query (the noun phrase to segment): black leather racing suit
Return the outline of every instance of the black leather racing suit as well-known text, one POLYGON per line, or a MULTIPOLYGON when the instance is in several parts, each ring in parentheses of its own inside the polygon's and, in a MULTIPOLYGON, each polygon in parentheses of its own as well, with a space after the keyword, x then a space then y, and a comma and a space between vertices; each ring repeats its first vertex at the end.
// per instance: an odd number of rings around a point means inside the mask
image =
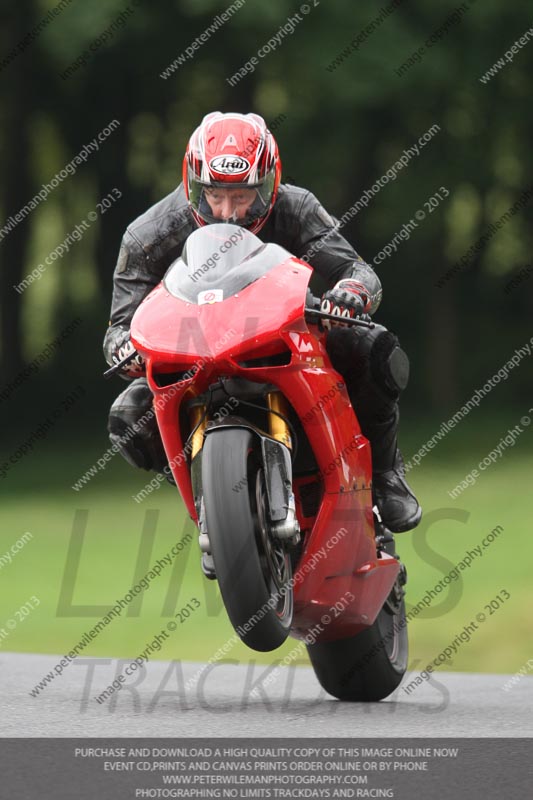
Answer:
MULTIPOLYGON (((327 334, 327 350, 333 365, 343 376, 363 432, 371 442, 374 474, 391 469, 395 463, 399 392, 407 385, 408 362, 395 337, 381 325, 373 329, 358 327, 346 328, 336 327, 327 334)), ((120 346, 128 339, 131 320, 136 309, 147 294, 160 282, 171 263, 180 256, 186 239, 197 227, 190 212, 182 183, 175 191, 149 209, 129 226, 124 236, 115 273, 110 323, 104 342, 104 353, 109 365, 120 346)), ((311 265, 323 284, 323 290, 332 288, 341 278, 351 277, 361 284, 369 301, 369 313, 375 313, 381 299, 381 284, 376 274, 339 232, 335 222, 311 192, 299 187, 281 184, 272 212, 259 234, 261 241, 277 243, 311 265)), ((151 407, 151 394, 144 377, 133 381, 112 406, 109 423, 110 436, 114 443, 119 443, 127 431, 127 442, 120 451, 131 464, 161 471, 167 463, 155 422, 146 425, 143 433, 131 437, 131 426, 151 407)))
MULTIPOLYGON (((128 336, 131 320, 137 307, 154 286, 160 282, 171 263, 180 256, 186 239, 197 227, 188 206, 183 187, 181 183, 176 190, 149 209, 129 226, 124 236, 115 273, 110 325, 104 341, 104 354, 110 365, 113 354, 128 336)), ((358 255, 354 249, 335 228, 335 223, 311 192, 295 186, 281 184, 275 204, 267 221, 258 235, 263 242, 274 242, 298 257, 306 260, 330 288, 343 277, 353 277, 364 286, 371 301, 371 314, 377 309, 381 298, 381 284, 375 272, 358 255)))

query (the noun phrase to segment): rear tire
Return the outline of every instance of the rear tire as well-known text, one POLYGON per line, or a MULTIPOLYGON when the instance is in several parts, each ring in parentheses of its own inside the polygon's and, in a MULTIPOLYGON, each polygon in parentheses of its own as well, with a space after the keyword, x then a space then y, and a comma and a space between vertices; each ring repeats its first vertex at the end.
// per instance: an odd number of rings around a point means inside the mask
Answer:
POLYGON ((398 579, 390 596, 371 627, 352 637, 331 642, 310 644, 306 647, 318 681, 327 692, 340 700, 365 702, 382 700, 389 695, 398 687, 407 669, 408 653, 408 639, 403 592, 398 579), (390 599, 394 596, 394 604, 390 599))
POLYGON ((293 614, 293 597, 292 586, 280 595, 292 576, 290 556, 281 543, 271 537, 267 514, 265 482, 261 462, 254 449, 256 439, 248 429, 227 427, 206 437, 202 455, 202 479, 206 524, 216 573, 225 607, 231 622, 244 644, 257 651, 271 651, 283 644, 290 631, 293 614))

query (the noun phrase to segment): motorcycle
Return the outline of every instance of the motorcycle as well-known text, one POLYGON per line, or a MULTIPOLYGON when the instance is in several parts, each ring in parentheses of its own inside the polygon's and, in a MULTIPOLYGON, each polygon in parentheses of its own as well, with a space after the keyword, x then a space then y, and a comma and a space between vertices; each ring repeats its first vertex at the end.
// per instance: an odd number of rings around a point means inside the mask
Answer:
MULTIPOLYGON (((307 288, 313 269, 277 244, 266 244, 240 226, 221 223, 199 228, 188 237, 181 256, 170 266, 161 283, 145 298, 133 317, 130 335, 135 349, 144 357, 158 425, 172 474, 188 512, 198 526, 200 547, 208 576, 217 579, 228 617, 243 643, 257 651, 273 651, 290 636, 304 641, 318 681, 327 692, 342 701, 375 701, 385 698, 399 685, 407 667, 408 642, 404 600, 406 572, 397 555, 392 534, 382 524, 372 502, 371 446, 362 434, 341 376, 332 367, 325 348, 327 320, 339 320, 319 310, 320 302, 307 288)), ((133 354, 107 372, 114 373, 132 358, 133 354)), ((373 325, 368 321, 355 319, 348 324, 373 325)))

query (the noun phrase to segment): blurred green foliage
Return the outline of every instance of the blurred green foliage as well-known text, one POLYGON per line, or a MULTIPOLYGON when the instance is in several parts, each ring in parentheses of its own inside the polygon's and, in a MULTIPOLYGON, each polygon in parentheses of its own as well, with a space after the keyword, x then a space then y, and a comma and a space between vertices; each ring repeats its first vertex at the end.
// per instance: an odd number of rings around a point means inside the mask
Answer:
MULTIPOLYGON (((533 112, 527 99, 533 48, 527 46, 486 85, 478 79, 531 24, 528 9, 493 2, 477 3, 400 79, 395 70, 449 18, 455 7, 443 1, 429 6, 420 1, 400 5, 335 69, 326 69, 380 13, 379 3, 310 3, 308 15, 286 0, 262 4, 249 0, 165 81, 159 76, 228 6, 224 3, 175 1, 164 5, 107 0, 90 7, 74 0, 31 44, 0 72, 0 163, 5 174, 0 191, 0 220, 8 219, 114 118, 121 126, 84 165, 2 241, 1 359, 5 378, 17 372, 76 310, 85 318, 86 327, 75 346, 86 349, 83 365, 73 367, 79 375, 100 371, 100 345, 109 308, 112 274, 123 230, 130 221, 178 184, 186 140, 205 113, 215 109, 260 112, 268 121, 286 115, 276 129, 286 176, 314 191, 338 218, 433 124, 442 127, 435 139, 345 227, 345 233, 369 261, 439 188, 446 185, 451 194, 378 269, 385 288, 379 319, 399 334, 410 354, 414 369, 407 405, 449 409, 528 337, 532 295, 529 284, 503 295, 506 282, 528 262, 531 246, 530 205, 517 214, 443 290, 434 283, 528 187, 533 112), (124 196, 67 255, 47 268, 43 276, 19 296, 13 289, 114 186, 124 196), (226 81, 297 13, 301 21, 255 69, 232 88, 226 81), (85 53, 87 61, 65 80, 59 76, 85 53), (121 15, 125 24, 111 30, 121 15)), ((57 3, 20 0, 0 30, 1 48, 8 53, 57 3)), ((502 402, 527 398, 526 370, 520 370, 502 402)), ((70 352, 56 358, 54 379, 61 382, 70 352)), ((94 380, 95 400, 102 396, 101 384, 94 380)))

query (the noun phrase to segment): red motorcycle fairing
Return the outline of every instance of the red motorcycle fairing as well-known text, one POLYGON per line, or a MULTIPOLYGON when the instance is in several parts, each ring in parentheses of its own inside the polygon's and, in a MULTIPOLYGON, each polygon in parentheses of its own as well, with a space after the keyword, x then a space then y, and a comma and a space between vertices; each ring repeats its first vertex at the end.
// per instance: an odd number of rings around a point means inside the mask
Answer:
MULTIPOLYGON (((340 375, 332 369, 324 344, 325 334, 311 333, 304 316, 306 293, 312 269, 276 245, 263 245, 254 252, 247 237, 247 263, 256 256, 257 270, 250 283, 241 287, 229 268, 227 282, 216 263, 205 271, 207 280, 185 281, 198 273, 198 259, 179 259, 168 271, 163 283, 154 289, 136 311, 131 328, 132 343, 146 360, 148 384, 153 392, 156 416, 169 464, 190 516, 197 522, 188 460, 184 452, 185 443, 179 422, 181 405, 206 391, 220 377, 238 377, 278 387, 300 419, 315 456, 324 490, 322 499, 293 578, 295 607, 291 635, 304 639, 312 629, 314 641, 329 641, 353 635, 373 623, 400 572, 397 560, 383 552, 377 558, 372 508, 370 447, 359 426, 340 375), (285 353, 287 363, 274 366, 254 366, 252 360, 285 353), (330 611, 340 600, 351 595, 342 614, 330 611), (330 400, 321 404, 316 400, 326 397, 330 400)), ((237 244, 231 254, 234 267, 239 267, 237 244)), ((210 228, 236 228, 228 225, 210 228)))

